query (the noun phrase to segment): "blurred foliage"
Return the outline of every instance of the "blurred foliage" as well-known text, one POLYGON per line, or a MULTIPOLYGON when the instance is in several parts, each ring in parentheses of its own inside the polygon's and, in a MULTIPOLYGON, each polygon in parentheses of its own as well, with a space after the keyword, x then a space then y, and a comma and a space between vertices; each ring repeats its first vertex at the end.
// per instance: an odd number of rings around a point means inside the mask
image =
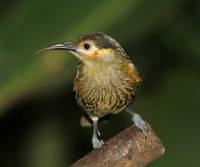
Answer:
MULTIPOLYGON (((134 110, 140 114, 151 123, 166 147, 166 155, 151 165, 164 167, 173 166, 198 166, 199 162, 198 154, 200 147, 200 135, 198 131, 200 116, 198 110, 200 95, 200 80, 199 76, 200 56, 200 2, 196 0, 167 0, 163 1, 153 0, 126 0, 122 1, 118 0, 86 1, 77 0, 71 1, 62 0, 58 1, 46 0, 5 0, 0 3, 0 47, 0 145, 0 166, 40 167, 67 166, 89 151, 91 147, 90 138, 91 130, 79 127, 80 110, 77 106, 73 97, 72 89, 73 77, 76 70, 77 60, 72 56, 63 52, 43 54, 35 54, 36 51, 52 43, 73 40, 79 33, 94 31, 101 31, 109 34, 119 41, 133 60, 142 76, 143 83, 138 92, 137 99, 134 104, 134 110)), ((109 138, 131 124, 130 118, 124 113, 120 113, 107 123, 100 126, 103 133, 103 138, 109 138)))

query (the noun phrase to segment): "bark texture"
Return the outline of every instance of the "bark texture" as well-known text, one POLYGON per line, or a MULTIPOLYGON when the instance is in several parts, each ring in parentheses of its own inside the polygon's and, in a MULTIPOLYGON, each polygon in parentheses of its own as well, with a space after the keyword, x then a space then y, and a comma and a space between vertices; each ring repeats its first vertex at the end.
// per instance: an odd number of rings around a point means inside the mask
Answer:
POLYGON ((83 157, 72 165, 71 167, 143 167, 147 165, 154 160, 159 158, 160 157, 165 153, 165 149, 164 147, 155 133, 152 129, 149 124, 147 124, 148 130, 146 136, 134 125, 129 128, 126 129, 115 136, 106 142, 101 149, 94 150, 83 157))

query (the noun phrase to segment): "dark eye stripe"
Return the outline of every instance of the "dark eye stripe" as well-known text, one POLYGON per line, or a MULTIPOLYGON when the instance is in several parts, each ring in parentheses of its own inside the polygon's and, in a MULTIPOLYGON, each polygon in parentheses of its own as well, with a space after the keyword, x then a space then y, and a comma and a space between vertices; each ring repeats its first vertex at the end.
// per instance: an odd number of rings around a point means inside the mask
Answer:
POLYGON ((91 45, 87 43, 85 43, 84 46, 85 49, 87 50, 91 48, 91 45))

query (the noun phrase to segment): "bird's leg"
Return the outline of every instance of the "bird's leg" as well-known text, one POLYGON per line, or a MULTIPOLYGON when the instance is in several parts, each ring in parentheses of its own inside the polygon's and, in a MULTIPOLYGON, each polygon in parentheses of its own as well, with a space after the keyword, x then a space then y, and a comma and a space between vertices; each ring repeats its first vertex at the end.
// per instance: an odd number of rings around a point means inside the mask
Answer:
POLYGON ((93 129, 92 144, 94 149, 101 148, 101 147, 104 143, 103 140, 99 140, 97 136, 97 135, 100 136, 100 133, 98 129, 98 117, 92 117, 91 119, 93 122, 93 129))
POLYGON ((137 127, 142 131, 145 136, 146 136, 146 132, 147 128, 145 122, 144 122, 139 114, 133 112, 128 108, 127 107, 126 112, 127 112, 132 116, 132 120, 137 127))

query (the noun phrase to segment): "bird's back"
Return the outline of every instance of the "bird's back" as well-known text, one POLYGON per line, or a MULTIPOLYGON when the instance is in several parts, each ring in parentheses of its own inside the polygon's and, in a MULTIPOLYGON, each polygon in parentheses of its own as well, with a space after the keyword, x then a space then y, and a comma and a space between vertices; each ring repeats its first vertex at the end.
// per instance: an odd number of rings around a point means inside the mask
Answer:
POLYGON ((128 104, 132 103, 134 98, 136 89, 138 85, 141 80, 135 68, 131 62, 127 60, 125 63, 107 66, 103 65, 88 66, 81 63, 78 68, 76 77, 74 83, 74 90, 76 93, 76 99, 78 103, 88 116, 93 116, 102 117, 105 115, 112 113, 117 113, 121 111, 126 108, 128 104))

